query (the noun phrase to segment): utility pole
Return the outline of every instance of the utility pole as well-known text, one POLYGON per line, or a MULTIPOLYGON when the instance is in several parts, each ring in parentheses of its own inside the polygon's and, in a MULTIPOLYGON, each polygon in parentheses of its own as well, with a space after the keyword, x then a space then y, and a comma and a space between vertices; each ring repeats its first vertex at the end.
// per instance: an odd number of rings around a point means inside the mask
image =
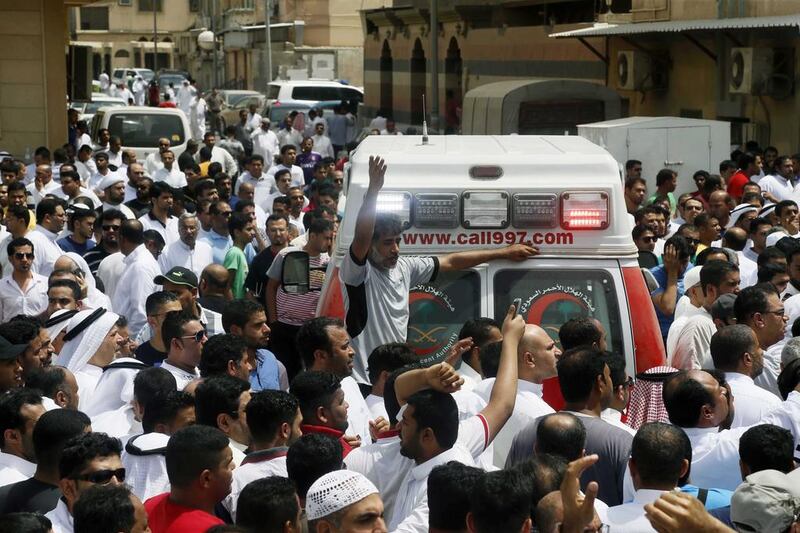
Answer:
POLYGON ((432 95, 431 104, 431 127, 434 133, 439 134, 439 97, 438 40, 438 0, 431 0, 430 19, 431 75, 431 91, 432 95))
POLYGON ((216 22, 216 0, 208 0, 211 4, 210 14, 211 28, 214 38, 212 51, 213 67, 213 76, 214 88, 219 88, 218 64, 216 22))
POLYGON ((263 91, 267 92, 268 85, 272 80, 271 42, 271 0, 264 0, 265 8, 265 40, 264 63, 264 79, 265 79, 263 91))
POLYGON ((158 0, 151 0, 153 9, 153 44, 154 48, 153 69, 154 72, 157 72, 158 68, 157 61, 158 61, 157 40, 157 4, 158 0))

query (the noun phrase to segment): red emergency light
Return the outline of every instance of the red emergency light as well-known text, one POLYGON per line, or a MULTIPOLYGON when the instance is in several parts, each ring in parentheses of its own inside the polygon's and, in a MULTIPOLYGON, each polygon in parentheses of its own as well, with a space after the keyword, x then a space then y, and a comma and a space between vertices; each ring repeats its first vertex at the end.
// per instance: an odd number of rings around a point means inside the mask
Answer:
POLYGON ((608 207, 608 195, 603 192, 569 192, 561 195, 561 225, 563 229, 578 230, 605 229, 609 226, 608 207))

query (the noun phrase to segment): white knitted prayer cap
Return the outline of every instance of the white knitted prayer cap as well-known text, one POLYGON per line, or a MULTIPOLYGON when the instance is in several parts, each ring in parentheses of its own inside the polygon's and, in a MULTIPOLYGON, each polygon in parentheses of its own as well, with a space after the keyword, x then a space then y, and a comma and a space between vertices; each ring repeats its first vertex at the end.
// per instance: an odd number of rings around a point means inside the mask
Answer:
POLYGON ((346 470, 337 470, 323 476, 311 485, 308 491, 306 499, 306 511, 308 520, 316 520, 328 516, 357 502, 372 494, 377 494, 378 490, 373 483, 360 473, 346 470))

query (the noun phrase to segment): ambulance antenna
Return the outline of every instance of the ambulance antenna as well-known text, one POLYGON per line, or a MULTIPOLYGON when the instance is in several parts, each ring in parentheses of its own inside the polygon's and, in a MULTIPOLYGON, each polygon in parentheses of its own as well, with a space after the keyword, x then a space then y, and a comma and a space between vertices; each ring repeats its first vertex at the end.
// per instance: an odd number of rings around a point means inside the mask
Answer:
POLYGON ((427 123, 425 119, 426 115, 425 93, 422 94, 423 106, 423 113, 422 136, 422 144, 427 146, 428 142, 428 138, 427 123))

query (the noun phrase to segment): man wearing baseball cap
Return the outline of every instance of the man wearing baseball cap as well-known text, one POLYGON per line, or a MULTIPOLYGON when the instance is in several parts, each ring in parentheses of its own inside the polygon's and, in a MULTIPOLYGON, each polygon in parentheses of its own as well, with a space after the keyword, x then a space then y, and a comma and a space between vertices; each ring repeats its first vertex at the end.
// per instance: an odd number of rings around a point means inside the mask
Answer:
POLYGON ((787 474, 774 470, 765 470, 747 476, 743 483, 736 489, 731 501, 731 521, 739 531, 779 532, 788 531, 796 531, 800 524, 800 470, 795 470, 787 474))
POLYGON ((700 272, 703 266, 695 266, 686 271, 683 281, 684 285, 684 294, 678 299, 675 312, 675 318, 669 329, 666 342, 667 354, 672 353, 680 335, 689 318, 698 312, 703 304, 704 298, 700 282, 700 272))
POLYGON ((379 493, 374 484, 361 474, 346 470, 338 470, 324 475, 311 485, 306 496, 306 511, 309 532, 352 533, 359 531, 386 532, 387 530, 383 517, 384 506, 379 493))
POLYGON ((23 380, 22 375, 23 369, 18 357, 28 348, 28 344, 13 344, 0 335, 0 394, 4 393, 9 390, 23 386, 23 380))

